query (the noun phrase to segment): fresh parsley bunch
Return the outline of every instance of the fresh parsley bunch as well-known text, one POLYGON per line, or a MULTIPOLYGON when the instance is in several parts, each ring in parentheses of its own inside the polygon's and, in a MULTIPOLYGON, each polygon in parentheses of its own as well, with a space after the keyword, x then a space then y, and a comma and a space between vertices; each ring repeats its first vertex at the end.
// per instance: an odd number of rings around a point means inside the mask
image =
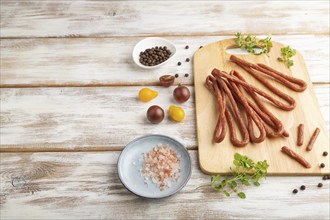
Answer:
POLYGON ((263 54, 267 54, 269 53, 272 46, 271 37, 269 36, 264 39, 257 41, 255 36, 250 34, 246 36, 244 36, 240 33, 236 33, 235 38, 236 36, 236 40, 235 41, 238 46, 239 47, 243 50, 245 50, 250 53, 257 55, 263 54), (256 49, 260 49, 261 50, 256 50, 256 49))
POLYGON ((234 156, 233 164, 236 165, 231 169, 232 175, 230 179, 228 176, 213 175, 211 178, 211 183, 200 186, 203 187, 209 186, 215 190, 223 193, 227 196, 231 196, 231 193, 235 193, 242 199, 246 198, 245 193, 238 190, 237 188, 243 185, 248 186, 252 183, 257 186, 260 186, 259 180, 262 178, 266 178, 267 173, 267 169, 269 166, 266 160, 260 161, 256 163, 251 159, 238 153, 237 152, 234 156))

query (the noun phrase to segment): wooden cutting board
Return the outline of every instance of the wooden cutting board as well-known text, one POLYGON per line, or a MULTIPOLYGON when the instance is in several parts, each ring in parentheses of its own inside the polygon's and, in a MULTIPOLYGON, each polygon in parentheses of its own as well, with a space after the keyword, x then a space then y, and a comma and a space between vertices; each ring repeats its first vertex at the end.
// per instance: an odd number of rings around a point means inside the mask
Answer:
POLYGON ((293 91, 272 80, 273 85, 291 96, 296 100, 297 104, 296 108, 291 111, 286 111, 280 110, 265 102, 267 108, 282 121, 286 130, 290 133, 290 137, 286 138, 267 138, 264 142, 257 144, 250 143, 246 146, 242 148, 238 148, 232 145, 230 141, 228 131, 225 139, 220 143, 213 143, 213 134, 218 114, 216 101, 213 95, 206 88, 204 84, 206 76, 210 74, 213 68, 217 68, 229 72, 233 69, 238 70, 245 78, 248 82, 265 91, 271 94, 271 92, 250 75, 235 64, 229 61, 230 54, 226 52, 227 49, 236 47, 234 39, 227 39, 210 44, 198 50, 194 56, 194 72, 195 94, 198 140, 199 161, 202 171, 209 174, 218 173, 228 173, 233 160, 233 156, 236 152, 251 157, 254 161, 267 160, 269 164, 269 174, 278 175, 320 175, 325 173, 329 173, 329 155, 325 157, 321 155, 325 151, 329 152, 329 137, 309 75, 302 56, 298 51, 294 59, 294 66, 289 69, 282 63, 276 60, 280 55, 280 49, 286 45, 275 42, 268 56, 264 55, 240 54, 235 56, 254 63, 263 63, 282 72, 304 80, 308 83, 308 88, 303 92, 299 93, 293 91), (302 156, 311 163, 312 168, 307 169, 280 151, 282 146, 287 146, 302 156), (306 146, 310 138, 316 127, 320 127, 321 131, 314 145, 313 151, 306 152, 306 146), (300 147, 296 146, 297 136, 297 126, 302 122, 305 127, 304 144, 300 147), (324 163, 326 167, 322 169, 319 167, 320 163, 324 163))

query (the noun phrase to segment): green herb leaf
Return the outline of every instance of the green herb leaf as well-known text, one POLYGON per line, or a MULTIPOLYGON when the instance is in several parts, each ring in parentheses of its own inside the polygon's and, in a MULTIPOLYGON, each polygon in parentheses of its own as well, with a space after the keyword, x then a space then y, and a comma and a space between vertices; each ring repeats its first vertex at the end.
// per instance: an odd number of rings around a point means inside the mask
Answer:
POLYGON ((220 185, 222 189, 223 188, 226 187, 228 183, 227 180, 222 180, 220 185))
POLYGON ((243 185, 248 186, 250 185, 249 181, 246 179, 242 179, 241 181, 243 185))
POLYGON ((240 166, 240 164, 238 160, 234 160, 233 163, 236 167, 239 166, 240 166))
POLYGON ((211 178, 211 182, 213 183, 219 181, 220 181, 221 178, 220 175, 213 175, 211 178))
POLYGON ((231 195, 225 190, 223 190, 223 193, 228 197, 231 195))
POLYGON ((245 199, 246 197, 245 193, 241 192, 237 193, 237 194, 240 198, 245 199))
POLYGON ((231 188, 233 189, 238 186, 237 185, 236 181, 232 180, 234 181, 231 181, 231 188))
POLYGON ((289 68, 294 65, 294 61, 290 59, 292 58, 292 57, 296 55, 296 50, 294 49, 289 46, 285 47, 284 47, 280 49, 281 53, 281 57, 277 57, 278 61, 285 63, 287 66, 289 68))
POLYGON ((232 171, 232 176, 224 176, 222 179, 220 175, 213 175, 211 178, 211 183, 203 185, 197 188, 206 187, 212 187, 216 192, 221 192, 227 196, 230 196, 230 192, 236 193, 241 198, 246 198, 245 194, 242 192, 238 192, 237 188, 241 186, 249 186, 253 183, 254 185, 259 186, 260 184, 259 180, 266 177, 267 173, 267 169, 269 166, 266 160, 262 161, 259 161, 256 163, 251 159, 246 156, 241 155, 237 153, 234 156, 233 164, 236 166, 230 167, 231 173, 232 171))
POLYGON ((242 156, 238 153, 235 153, 234 156, 235 161, 236 160, 240 160, 242 156))
POLYGON ((270 50, 273 45, 271 41, 271 39, 270 35, 264 39, 257 41, 255 36, 254 35, 250 35, 244 36, 240 33, 236 33, 235 36, 236 37, 235 41, 238 47, 239 47, 243 50, 245 50, 250 53, 257 55, 264 54, 268 54, 270 50), (258 53, 256 49, 258 49, 259 52, 258 53))

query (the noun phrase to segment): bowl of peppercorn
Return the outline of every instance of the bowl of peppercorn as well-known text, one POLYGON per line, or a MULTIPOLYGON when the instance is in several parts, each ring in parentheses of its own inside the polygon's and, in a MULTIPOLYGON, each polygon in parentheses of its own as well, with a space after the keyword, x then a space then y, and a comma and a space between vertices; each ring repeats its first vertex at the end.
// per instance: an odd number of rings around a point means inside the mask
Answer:
POLYGON ((176 52, 176 48, 174 44, 167 40, 163 38, 155 37, 150 37, 142 40, 138 42, 135 46, 133 50, 133 54, 132 54, 134 62, 139 66, 146 69, 153 69, 165 64, 166 63, 174 56, 176 52))

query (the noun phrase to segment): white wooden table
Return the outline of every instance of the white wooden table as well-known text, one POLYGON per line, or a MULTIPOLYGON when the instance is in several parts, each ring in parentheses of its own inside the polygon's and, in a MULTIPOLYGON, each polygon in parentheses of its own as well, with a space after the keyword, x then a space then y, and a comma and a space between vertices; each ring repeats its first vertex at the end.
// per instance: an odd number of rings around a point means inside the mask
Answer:
POLYGON ((194 92, 192 64, 184 62, 186 57, 192 58, 194 52, 202 45, 233 36, 236 32, 251 33, 260 36, 271 33, 274 40, 290 45, 300 51, 304 56, 325 121, 329 129, 329 1, 243 1, 239 2, 225 1, 212 2, 166 1, 71 1, 23 1, 1 0, 1 166, 0 219, 215 219, 277 219, 281 218, 304 219, 329 219, 329 181, 323 181, 321 176, 307 177, 268 177, 260 187, 250 187, 243 190, 248 196, 243 200, 235 196, 228 198, 211 190, 195 190, 198 186, 209 181, 210 177, 201 172, 198 165, 194 97, 183 105, 187 115, 184 122, 175 124, 166 120, 157 126, 146 123, 145 112, 152 103, 167 108, 172 102, 169 98, 174 87, 168 89, 157 86, 159 75, 179 73, 179 82, 186 84, 194 92), (140 198, 127 191, 118 179, 116 164, 119 153, 130 140, 148 133, 158 133, 168 135, 179 140, 187 146, 193 161, 192 177, 184 189, 175 195, 165 199, 151 200, 140 198), (132 63, 131 54, 134 44, 147 36, 162 36, 172 41, 178 47, 178 56, 160 69, 149 71, 142 70, 132 63), (160 97, 144 105, 136 99, 138 91, 145 86, 159 90, 160 97), (292 190, 306 184, 307 189, 294 195, 292 190), (321 188, 316 187, 319 182, 325 185, 321 188), (175 65, 179 61, 183 62, 181 66, 175 65), (184 49, 184 45, 189 45, 189 50, 184 49), (184 73, 189 73, 189 77, 184 77, 184 73))

